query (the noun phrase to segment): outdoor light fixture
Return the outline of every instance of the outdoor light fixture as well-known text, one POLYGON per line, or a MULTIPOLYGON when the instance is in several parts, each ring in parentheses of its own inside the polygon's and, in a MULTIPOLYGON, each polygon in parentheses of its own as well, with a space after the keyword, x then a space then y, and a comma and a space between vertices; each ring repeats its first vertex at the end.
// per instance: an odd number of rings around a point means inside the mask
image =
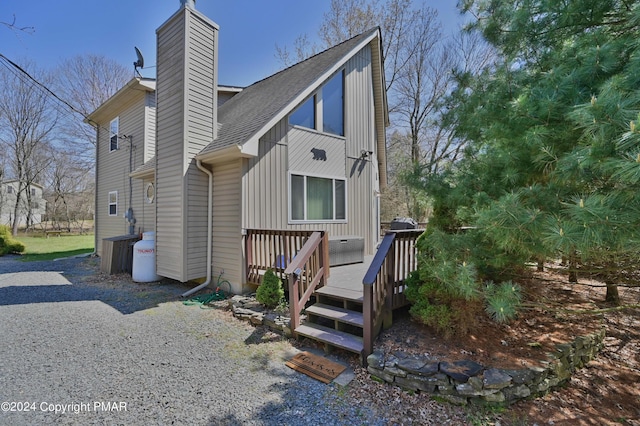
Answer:
POLYGON ((361 150, 360 157, 360 159, 365 159, 373 154, 373 151, 371 151, 361 150))

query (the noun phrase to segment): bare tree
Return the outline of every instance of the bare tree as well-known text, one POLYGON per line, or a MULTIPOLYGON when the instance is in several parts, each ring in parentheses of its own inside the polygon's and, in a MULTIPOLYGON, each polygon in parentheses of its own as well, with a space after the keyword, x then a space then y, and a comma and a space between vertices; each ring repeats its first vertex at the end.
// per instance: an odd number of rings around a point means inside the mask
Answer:
MULTIPOLYGON (((19 223, 21 215, 26 214, 31 207, 27 202, 25 213, 24 207, 30 185, 42 178, 43 172, 47 166, 50 158, 42 154, 42 149, 49 144, 51 134, 57 123, 57 116, 55 109, 51 107, 49 100, 49 94, 44 91, 30 79, 10 68, 0 68, 0 141, 4 146, 7 157, 12 178, 17 181, 16 199, 13 209, 12 234, 17 235, 19 223)), ((38 75, 40 81, 45 83, 50 82, 50 77, 41 72, 36 72, 33 66, 27 65, 22 69, 31 69, 30 75, 38 75)))
POLYGON ((74 156, 70 153, 62 152, 54 157, 48 171, 47 215, 55 228, 60 229, 63 222, 68 230, 77 225, 82 229, 85 220, 93 218, 93 183, 94 177, 91 171, 74 161, 74 156))
POLYGON ((71 114, 65 106, 66 115, 63 119, 65 123, 59 136, 65 147, 74 151, 78 160, 82 160, 92 166, 94 161, 95 147, 95 128, 83 122, 84 118, 94 111, 133 78, 133 71, 112 60, 100 55, 90 55, 79 56, 63 61, 56 73, 56 88, 62 98, 76 110, 71 114))
POLYGON ((35 28, 30 26, 21 26, 17 25, 17 20, 15 14, 14 14, 11 22, 1 21, 0 20, 0 25, 1 25, 7 28, 17 34, 17 33, 21 32, 29 34, 31 34, 35 32, 35 28))

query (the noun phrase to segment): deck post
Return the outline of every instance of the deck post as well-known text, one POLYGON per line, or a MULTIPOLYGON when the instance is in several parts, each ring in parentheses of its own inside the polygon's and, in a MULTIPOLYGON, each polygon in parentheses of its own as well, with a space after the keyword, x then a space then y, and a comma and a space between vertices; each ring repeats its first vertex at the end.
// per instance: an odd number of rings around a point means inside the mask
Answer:
POLYGON ((373 351, 374 320, 373 315, 373 285, 363 285, 363 347, 362 362, 365 367, 367 358, 373 351))
POLYGON ((323 232, 323 236, 321 246, 321 250, 322 262, 321 267, 323 266, 325 268, 325 272, 322 284, 320 285, 322 286, 326 285, 326 283, 330 275, 330 266, 329 251, 329 247, 328 232, 323 232))
POLYGON ((295 272, 288 275, 289 299, 290 321, 291 330, 295 338, 295 330, 300 324, 299 295, 298 297, 299 289, 299 279, 295 272))
POLYGON ((393 312, 393 296, 395 284, 394 281, 396 262, 395 261, 395 250, 397 246, 394 239, 391 249, 393 256, 387 256, 385 260, 386 264, 386 276, 383 287, 385 292, 384 305, 382 308, 382 315, 383 329, 388 329, 392 326, 393 312))

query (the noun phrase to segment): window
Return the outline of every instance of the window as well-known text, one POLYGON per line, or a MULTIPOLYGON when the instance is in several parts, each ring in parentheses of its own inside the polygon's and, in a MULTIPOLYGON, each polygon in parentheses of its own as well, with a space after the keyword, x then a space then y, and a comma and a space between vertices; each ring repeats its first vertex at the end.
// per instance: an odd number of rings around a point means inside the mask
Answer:
POLYGON ((36 190, 35 188, 31 188, 30 193, 31 191, 31 197, 36 197, 36 190))
POLYGON ((150 204, 153 203, 155 196, 155 188, 153 183, 149 182, 146 186, 145 191, 145 196, 146 202, 150 204))
POLYGON ((109 216, 116 216, 117 214, 117 203, 118 195, 117 191, 111 191, 113 192, 109 192, 108 202, 109 210, 109 216))
POLYGON ((304 127, 344 137, 344 71, 341 71, 330 80, 317 93, 295 109, 289 116, 289 124, 291 125, 304 127), (317 114, 316 108, 316 104, 321 105, 322 110, 322 114, 317 114))
POLYGON ((115 119, 111 121, 110 126, 110 151, 113 151, 118 150, 118 144, 119 122, 119 117, 116 117, 115 119))
POLYGON ((289 120, 290 124, 304 127, 314 129, 316 128, 315 124, 315 96, 313 96, 300 106, 290 115, 289 120))
POLYGON ((290 203, 291 209, 290 216, 292 221, 339 221, 346 220, 346 186, 344 180, 291 174, 291 180, 290 203))
POLYGON ((340 72, 327 83, 322 89, 323 117, 323 132, 330 133, 344 137, 344 117, 343 72, 340 72))
POLYGON ((12 194, 14 193, 14 189, 13 186, 9 185, 8 187, 7 185, 7 192, 8 194, 12 194))

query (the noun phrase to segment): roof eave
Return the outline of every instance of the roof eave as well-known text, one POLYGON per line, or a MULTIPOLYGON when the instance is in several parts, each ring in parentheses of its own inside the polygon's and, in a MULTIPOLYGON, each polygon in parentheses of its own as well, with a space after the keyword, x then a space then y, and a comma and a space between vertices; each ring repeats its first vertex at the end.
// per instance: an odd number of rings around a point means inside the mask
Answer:
POLYGON ((207 164, 213 164, 220 163, 235 159, 244 158, 257 157, 258 153, 257 148, 257 142, 254 144, 251 140, 242 145, 233 145, 215 150, 211 150, 198 154, 195 159, 207 164), (255 150, 253 149, 255 145, 255 150))
POLYGON ((137 95, 140 90, 147 92, 155 92, 156 83, 154 79, 150 79, 135 77, 131 80, 84 119, 85 123, 91 124, 99 121, 101 116, 111 109, 116 107, 119 103, 124 103, 133 96, 137 95))

